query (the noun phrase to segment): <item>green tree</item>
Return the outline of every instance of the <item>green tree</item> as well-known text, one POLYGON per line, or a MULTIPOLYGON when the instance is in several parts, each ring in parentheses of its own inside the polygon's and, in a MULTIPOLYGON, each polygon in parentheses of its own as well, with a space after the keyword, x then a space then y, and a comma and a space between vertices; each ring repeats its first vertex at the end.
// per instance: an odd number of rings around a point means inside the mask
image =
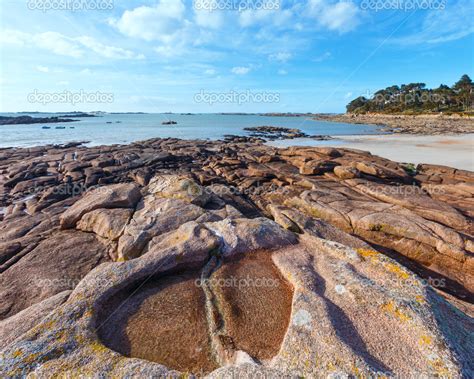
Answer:
POLYGON ((472 110, 474 103, 474 84, 468 75, 463 75, 452 87, 442 84, 438 88, 432 89, 426 88, 426 83, 412 83, 399 85, 393 85, 380 90, 376 91, 373 96, 369 99, 362 96, 353 100, 346 106, 347 112, 363 113, 367 112, 386 113, 407 113, 446 112, 462 112, 472 110))
POLYGON ((368 101, 368 99, 362 96, 359 97, 353 100, 346 106, 347 112, 351 113, 362 112, 366 112, 365 106, 367 105, 368 101))

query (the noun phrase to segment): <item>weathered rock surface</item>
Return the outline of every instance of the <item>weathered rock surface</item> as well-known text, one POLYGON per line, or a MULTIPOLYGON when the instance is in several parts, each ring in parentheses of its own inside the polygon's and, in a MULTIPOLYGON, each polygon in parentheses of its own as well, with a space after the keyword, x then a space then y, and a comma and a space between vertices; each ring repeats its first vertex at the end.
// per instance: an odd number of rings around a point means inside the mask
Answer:
POLYGON ((355 149, 313 148, 275 149, 255 139, 229 137, 226 141, 182 141, 174 139, 156 139, 123 146, 79 147, 45 147, 30 149, 4 149, 0 151, 0 196, 3 208, 0 218, 0 315, 1 377, 73 375, 132 376, 178 376, 187 373, 210 377, 251 376, 284 377, 367 376, 473 376, 473 320, 452 305, 456 305, 472 314, 472 292, 474 288, 474 247, 472 218, 474 213, 474 173, 440 166, 421 165, 412 173, 399 164, 355 149), (438 294, 445 291, 451 304, 438 294))
POLYGON ((66 301, 71 292, 70 290, 66 290, 50 297, 21 311, 13 316, 0 321, 0 340, 4 346, 9 344, 19 338, 23 334, 27 332, 40 322, 39 321, 45 317, 66 301))
POLYGON ((84 215, 77 224, 77 229, 87 232, 93 232, 99 236, 113 241, 117 240, 122 234, 124 229, 133 213, 133 209, 124 209, 120 208, 110 209, 100 209, 100 208, 84 214, 84 215))
POLYGON ((2 375, 12 377, 24 375, 34 369, 37 376, 83 375, 99 371, 102 375, 123 377, 134 375, 178 377, 182 371, 221 377, 233 374, 245 377, 251 374, 284 376, 375 375, 468 376, 472 373, 472 320, 447 303, 411 273, 395 262, 374 250, 350 248, 338 243, 303 234, 298 243, 274 250, 242 251, 230 254, 238 260, 226 262, 220 248, 232 245, 220 236, 191 233, 174 244, 156 244, 154 250, 128 262, 111 263, 99 266, 82 280, 64 304, 54 311, 23 336, 7 346, 3 352, 2 375))
POLYGON ((73 289, 88 272, 99 264, 108 260, 106 249, 93 234, 89 234, 73 231, 68 232, 59 232, 41 242, 30 252, 0 275, 0 319, 4 319, 32 305, 63 291, 73 289))
POLYGON ((99 208, 133 208, 141 198, 141 195, 138 186, 133 184, 118 184, 105 187, 100 187, 89 192, 61 215, 61 227, 65 229, 73 227, 77 221, 79 221, 84 214, 99 208))

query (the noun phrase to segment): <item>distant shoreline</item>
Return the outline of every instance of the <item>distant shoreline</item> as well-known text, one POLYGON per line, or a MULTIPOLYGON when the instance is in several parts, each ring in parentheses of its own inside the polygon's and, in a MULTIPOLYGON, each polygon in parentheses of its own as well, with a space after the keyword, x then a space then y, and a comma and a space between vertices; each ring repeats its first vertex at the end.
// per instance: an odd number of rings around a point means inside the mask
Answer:
MULTIPOLYGON (((38 124, 57 123, 76 122, 80 120, 69 119, 71 118, 49 117, 44 117, 36 118, 28 116, 10 117, 0 116, 0 125, 21 125, 38 124)), ((63 117, 71 117, 70 115, 63 117)), ((81 116, 74 116, 77 117, 83 117, 81 116)))
POLYGON ((340 122, 354 124, 363 124, 381 126, 383 127, 382 131, 390 133, 403 134, 430 135, 441 135, 474 133, 474 117, 455 115, 433 114, 407 115, 370 113, 372 114, 355 114, 347 113, 345 114, 318 114, 313 117, 315 120, 333 122, 340 122))

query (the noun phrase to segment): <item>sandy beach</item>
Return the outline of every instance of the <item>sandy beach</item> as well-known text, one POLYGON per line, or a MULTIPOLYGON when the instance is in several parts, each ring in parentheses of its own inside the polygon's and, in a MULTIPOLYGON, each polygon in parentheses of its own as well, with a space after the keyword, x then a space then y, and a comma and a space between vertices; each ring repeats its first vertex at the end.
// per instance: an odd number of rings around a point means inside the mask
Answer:
POLYGON ((329 146, 353 148, 368 151, 375 155, 398 161, 417 164, 424 163, 444 165, 466 170, 474 170, 474 134, 465 134, 461 135, 443 135, 429 136, 407 135, 383 135, 361 136, 343 136, 337 139, 329 141, 316 141, 308 139, 301 139, 273 141, 268 144, 278 147, 299 146, 329 146))

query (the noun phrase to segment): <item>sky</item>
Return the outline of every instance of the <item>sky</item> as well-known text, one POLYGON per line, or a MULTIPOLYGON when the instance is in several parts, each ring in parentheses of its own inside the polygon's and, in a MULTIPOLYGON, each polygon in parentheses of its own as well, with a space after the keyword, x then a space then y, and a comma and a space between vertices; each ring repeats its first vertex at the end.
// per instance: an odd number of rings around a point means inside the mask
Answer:
POLYGON ((376 90, 395 84, 423 82, 429 87, 454 84, 464 73, 474 77, 474 0, 234 0, 0 0, 1 14, 0 37, 1 60, 0 79, 1 93, 0 112, 32 111, 53 112, 100 110, 114 112, 183 112, 202 113, 225 112, 344 112, 346 103, 358 96, 370 97, 376 90))

